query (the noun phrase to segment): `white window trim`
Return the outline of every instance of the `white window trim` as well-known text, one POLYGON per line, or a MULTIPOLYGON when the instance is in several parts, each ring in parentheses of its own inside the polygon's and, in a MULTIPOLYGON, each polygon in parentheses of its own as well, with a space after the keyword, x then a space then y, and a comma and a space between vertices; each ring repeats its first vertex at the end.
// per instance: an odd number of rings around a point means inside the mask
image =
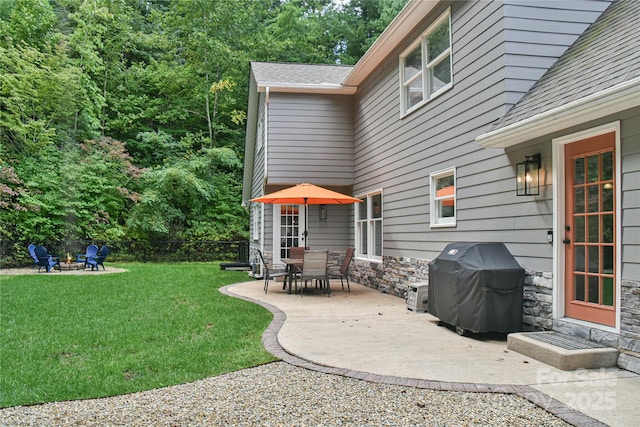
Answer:
POLYGON ((384 248, 384 198, 382 189, 378 189, 355 196, 361 200, 366 200, 367 214, 366 224, 368 236, 367 243, 368 243, 367 254, 362 254, 362 249, 360 246, 360 237, 358 229, 359 219, 359 211, 365 203, 357 203, 354 218, 354 230, 356 254, 356 259, 366 260, 370 262, 381 263, 383 254, 379 256, 373 255, 374 251, 374 244, 375 240, 370 237, 374 234, 373 225, 374 221, 371 214, 372 203, 368 203, 368 199, 379 194, 382 202, 380 218, 376 218, 375 221, 380 221, 382 224, 382 229, 380 245, 383 252, 384 248))
POLYGON ((429 174, 430 192, 430 228, 435 228, 456 227, 457 223, 458 206, 457 201, 457 174, 456 167, 452 167, 429 174), (439 218, 437 215, 438 210, 436 205, 437 201, 443 199, 436 196, 436 180, 441 177, 450 175, 453 174, 454 180, 454 191, 453 195, 454 205, 454 216, 450 218, 439 218))
POLYGON ((255 242, 260 240, 260 205, 255 205, 253 206, 252 213, 252 238, 255 242))
MULTIPOLYGON (((448 8, 443 14, 438 17, 418 39, 414 43, 401 53, 399 58, 400 92, 401 118, 420 108, 453 87, 454 78, 453 71, 452 37, 451 22, 451 8, 448 8), (405 89, 405 72, 404 61, 418 46, 422 46, 422 71, 415 76, 421 76, 423 88, 423 100, 414 105, 407 109, 407 95, 405 89), (436 58, 428 64, 426 62, 427 55, 426 44, 427 37, 447 18, 449 22, 449 47, 436 58), (451 82, 434 92, 430 93, 427 86, 427 72, 433 64, 438 65, 445 56, 451 56, 450 67, 451 82)), ((419 77, 413 77, 410 82, 412 82, 419 77)))

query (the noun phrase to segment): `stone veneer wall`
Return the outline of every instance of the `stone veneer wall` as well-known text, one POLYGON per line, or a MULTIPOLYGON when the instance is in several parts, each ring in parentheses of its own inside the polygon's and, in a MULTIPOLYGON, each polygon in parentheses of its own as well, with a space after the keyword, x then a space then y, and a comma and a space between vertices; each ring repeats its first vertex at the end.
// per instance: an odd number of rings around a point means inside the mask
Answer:
POLYGON ((635 281, 623 280, 621 284, 621 331, 618 346, 621 352, 618 361, 618 366, 624 369, 626 369, 640 374, 640 281, 635 281))
MULTIPOLYGON (((570 335, 581 337, 619 349, 618 367, 640 374, 640 281, 623 281, 621 295, 621 328, 620 335, 562 320, 554 320, 552 311, 553 275, 547 272, 526 271, 523 295, 523 330, 553 330, 570 335)), ((357 283, 394 295, 404 298, 410 284, 420 282, 428 283, 428 260, 384 256, 382 264, 354 259, 350 269, 350 279, 357 283)))
POLYGON ((551 273, 547 273, 527 270, 525 276, 523 295, 523 329, 529 331, 551 330, 553 323, 552 303, 553 299, 552 293, 553 281, 551 273))
POLYGON ((428 260, 397 257, 383 256, 383 263, 377 263, 354 259, 349 272, 350 279, 357 283, 376 289, 382 292, 398 296, 404 298, 410 283, 424 282, 428 283, 428 260))

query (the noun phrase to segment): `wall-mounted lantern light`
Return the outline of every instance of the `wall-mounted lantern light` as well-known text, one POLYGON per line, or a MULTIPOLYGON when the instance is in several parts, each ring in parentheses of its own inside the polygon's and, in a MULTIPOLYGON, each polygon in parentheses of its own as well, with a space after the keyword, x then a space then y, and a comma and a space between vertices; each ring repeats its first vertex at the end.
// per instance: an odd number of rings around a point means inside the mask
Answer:
POLYGON ((319 219, 322 220, 327 220, 327 211, 328 209, 326 204, 320 204, 319 207, 319 219))
POLYGON ((539 195, 539 176, 541 165, 541 154, 536 154, 534 155, 525 157, 525 161, 516 164, 516 188, 517 196, 528 196, 539 195))

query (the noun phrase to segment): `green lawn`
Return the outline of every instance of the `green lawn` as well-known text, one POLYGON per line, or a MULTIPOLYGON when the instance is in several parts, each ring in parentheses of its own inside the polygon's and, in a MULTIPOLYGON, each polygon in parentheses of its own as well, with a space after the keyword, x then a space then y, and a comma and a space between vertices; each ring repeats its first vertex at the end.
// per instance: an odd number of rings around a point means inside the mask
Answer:
POLYGON ((220 294, 218 289, 227 284, 247 280, 246 273, 221 271, 215 263, 181 263, 177 264, 134 264, 118 265, 130 271, 124 273, 74 276, 53 273, 17 276, 0 275, 0 407, 64 400, 109 396, 179 384, 276 360, 261 346, 261 335, 272 319, 272 314, 260 306, 220 294))

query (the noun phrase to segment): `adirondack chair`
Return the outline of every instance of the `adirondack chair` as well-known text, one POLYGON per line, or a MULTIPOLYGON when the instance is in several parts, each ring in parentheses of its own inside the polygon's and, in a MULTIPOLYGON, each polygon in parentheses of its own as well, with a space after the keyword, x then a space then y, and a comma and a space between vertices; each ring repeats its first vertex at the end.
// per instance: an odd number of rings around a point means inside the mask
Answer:
POLYGON ((91 266, 91 270, 95 269, 97 271, 99 270, 99 266, 102 265, 104 271, 105 267, 103 263, 106 258, 110 252, 109 247, 105 245, 101 247, 96 256, 90 258, 86 258, 84 267, 83 269, 87 267, 87 266, 91 266))
POLYGON ((48 253, 47 249, 42 246, 39 246, 34 249, 34 252, 38 260, 38 272, 43 268, 45 268, 46 272, 49 272, 57 266, 60 270, 60 261, 59 257, 53 256, 48 253))
POLYGON ((31 244, 28 246, 28 250, 34 262, 33 263, 32 268, 35 268, 37 265, 38 267, 38 258, 35 253, 35 248, 37 247, 33 244, 31 244))
POLYGON ((98 247, 94 244, 90 245, 86 248, 85 254, 78 254, 76 257, 76 262, 80 263, 84 262, 88 259, 97 257, 98 249, 98 247))

